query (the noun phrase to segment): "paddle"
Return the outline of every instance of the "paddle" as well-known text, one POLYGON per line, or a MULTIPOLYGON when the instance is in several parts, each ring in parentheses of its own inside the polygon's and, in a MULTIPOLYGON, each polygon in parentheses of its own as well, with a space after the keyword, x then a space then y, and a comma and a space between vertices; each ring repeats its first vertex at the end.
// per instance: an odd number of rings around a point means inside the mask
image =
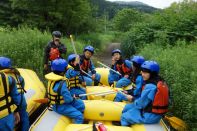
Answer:
POLYGON ((104 64, 99 61, 96 62, 101 65, 102 65, 102 66, 107 68, 117 74, 121 76, 121 74, 119 72, 112 69, 111 68, 104 64))
MULTIPOLYGON (((113 92, 114 94, 115 91, 114 90, 110 90, 110 91, 96 92, 89 93, 85 94, 81 94, 76 97, 80 97, 92 95, 95 95, 108 93, 112 93, 113 92)), ((41 99, 35 99, 34 102, 41 103, 41 104, 45 104, 49 102, 48 98, 45 98, 41 99)))
POLYGON ((71 43, 75 54, 77 55, 77 51, 76 50, 74 41, 72 35, 70 35, 71 43))
POLYGON ((114 90, 109 92, 97 94, 94 95, 97 96, 102 96, 114 94, 119 92, 120 93, 124 95, 125 96, 126 96, 128 95, 124 93, 124 90, 122 91, 115 89, 114 90))
MULTIPOLYGON (((80 70, 90 78, 93 80, 91 75, 85 72, 84 70, 80 69, 80 70)), ((104 84, 98 81, 100 85, 101 84, 102 86, 106 86, 104 84)))
POLYGON ((71 42, 74 52, 76 56, 76 60, 79 61, 79 57, 76 50, 74 41, 72 35, 70 35, 71 42))
POLYGON ((182 131, 186 131, 187 130, 187 126, 185 122, 179 118, 178 118, 174 116, 169 116, 165 115, 164 120, 165 118, 168 122, 169 120, 170 125, 175 129, 179 131, 181 130, 182 131))
MULTIPOLYGON (((72 35, 70 35, 71 43, 75 54, 77 55, 77 53, 74 41, 72 35)), ((90 75, 84 71, 85 70, 80 69, 82 72, 88 76, 93 80, 91 75, 90 75)), ((102 86, 106 86, 104 84, 98 81, 100 85, 101 84, 102 86)), ((77 59, 79 59, 78 57, 77 59)))

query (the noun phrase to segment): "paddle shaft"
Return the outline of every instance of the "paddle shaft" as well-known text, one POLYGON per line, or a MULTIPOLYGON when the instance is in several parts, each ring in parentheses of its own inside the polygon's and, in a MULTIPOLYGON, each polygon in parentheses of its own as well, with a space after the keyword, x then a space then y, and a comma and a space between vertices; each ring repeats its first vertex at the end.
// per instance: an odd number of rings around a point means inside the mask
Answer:
POLYGON ((93 96, 102 96, 109 95, 117 93, 118 92, 112 91, 110 92, 105 93, 101 94, 97 94, 93 96))
POLYGON ((75 43, 74 43, 72 35, 70 35, 71 43, 75 54, 77 55, 77 52, 75 47, 75 43))
POLYGON ((105 67, 117 74, 121 76, 121 74, 119 72, 112 69, 106 65, 102 63, 99 61, 96 62, 98 63, 104 67, 105 67))
MULTIPOLYGON (((110 91, 96 92, 89 93, 85 94, 81 94, 76 97, 80 97, 92 95, 103 94, 113 92, 115 91, 111 90, 110 91)), ((44 103, 42 104, 47 103, 49 102, 48 98, 44 98, 40 99, 35 99, 34 102, 40 103, 44 103)))
POLYGON ((95 95, 108 93, 114 92, 112 89, 111 91, 107 91, 99 92, 95 92, 84 94, 80 94, 79 97, 84 96, 95 95))
MULTIPOLYGON (((80 69, 81 71, 93 80, 91 75, 84 71, 85 70, 80 69)), ((100 83, 98 84, 104 85, 104 84, 98 81, 100 83)))
MULTIPOLYGON (((72 35, 70 35, 71 43, 75 54, 77 55, 77 53, 74 41, 72 35)), ((80 68, 81 71, 92 79, 92 76, 87 73, 80 68)), ((98 81, 100 83, 98 84, 104 85, 102 83, 98 81)))
POLYGON ((102 96, 107 95, 114 94, 118 92, 124 95, 124 96, 128 96, 126 94, 121 91, 110 91, 112 92, 108 92, 100 94, 96 94, 95 96, 102 96))

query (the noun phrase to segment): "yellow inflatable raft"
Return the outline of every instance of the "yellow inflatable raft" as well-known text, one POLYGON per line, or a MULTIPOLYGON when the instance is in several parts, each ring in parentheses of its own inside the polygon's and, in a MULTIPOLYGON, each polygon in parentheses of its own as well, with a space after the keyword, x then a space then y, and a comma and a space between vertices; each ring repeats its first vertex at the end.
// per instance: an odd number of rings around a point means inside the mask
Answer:
POLYGON ((45 110, 38 119, 34 122, 30 128, 30 131, 92 131, 93 127, 93 121, 96 122, 100 122, 104 124, 104 125, 107 129, 107 131, 163 131, 167 130, 164 125, 163 121, 159 122, 161 123, 145 125, 147 124, 137 124, 130 127, 128 127, 116 126, 112 125, 112 121, 120 121, 122 111, 126 103, 114 102, 106 100, 86 100, 85 102, 84 100, 85 106, 85 108, 84 117, 87 122, 86 124, 73 124, 71 119, 68 118, 64 116, 60 115, 53 111, 49 111, 48 109, 45 110))
POLYGON ((87 86, 86 89, 86 93, 89 94, 93 94, 87 96, 88 100, 96 100, 105 99, 113 101, 115 97, 117 92, 120 91, 124 90, 131 89, 133 85, 131 84, 126 87, 121 88, 117 88, 111 87, 109 86, 108 81, 109 69, 107 68, 96 68, 97 74, 98 72, 101 76, 101 78, 100 82, 104 85, 96 86, 87 86))
POLYGON ((40 103, 37 103, 32 100, 44 98, 45 96, 46 91, 44 86, 42 82, 40 80, 35 72, 31 70, 27 69, 23 69, 19 68, 18 70, 23 78, 24 78, 25 84, 25 90, 28 91, 24 94, 27 102, 27 111, 29 114, 30 116, 40 105, 40 103))
POLYGON ((100 81, 103 85, 108 86, 109 86, 108 81, 109 69, 105 68, 97 68, 95 69, 97 73, 101 75, 101 77, 100 81))
POLYGON ((87 96, 88 100, 99 100, 104 99, 113 101, 116 95, 117 91, 122 91, 122 89, 120 88, 115 88, 107 86, 87 86, 86 89, 86 93, 89 94, 91 94, 87 96))
MULTIPOLYGON (((88 95, 88 100, 84 101, 85 105, 85 109, 84 114, 85 124, 73 124, 71 119, 67 117, 61 115, 53 111, 49 111, 48 109, 45 110, 30 127, 30 131, 92 131, 93 129, 93 122, 100 122, 104 124, 108 131, 163 131, 167 130, 164 125, 163 121, 159 122, 161 123, 145 125, 147 124, 137 124, 130 127, 128 127, 116 126, 112 124, 112 121, 120 121, 122 111, 125 105, 125 103, 121 102, 113 102, 113 100, 116 94, 116 90, 118 90, 111 87, 105 85, 108 85, 107 77, 108 77, 109 70, 105 68, 96 68, 97 72, 101 74, 101 81, 105 86, 89 86, 86 88, 87 94, 91 94, 92 95, 88 95), (101 96, 97 93, 99 92, 103 92, 100 94, 105 94, 101 96), (115 92, 109 95, 108 92, 115 92)), ((118 89, 121 90, 123 89, 118 89)))

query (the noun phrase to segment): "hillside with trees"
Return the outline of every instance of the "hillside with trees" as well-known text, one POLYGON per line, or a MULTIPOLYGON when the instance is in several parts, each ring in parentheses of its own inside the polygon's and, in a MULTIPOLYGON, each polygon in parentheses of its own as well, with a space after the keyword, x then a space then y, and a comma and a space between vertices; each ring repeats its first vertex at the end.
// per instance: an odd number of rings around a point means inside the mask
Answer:
POLYGON ((46 30, 47 29, 52 30, 57 29, 62 30, 68 34, 75 33, 79 34, 85 32, 94 32, 100 23, 96 21, 110 20, 115 16, 118 11, 124 8, 135 8, 140 10, 144 12, 152 12, 156 10, 155 8, 148 6, 144 4, 140 4, 132 3, 134 4, 120 3, 114 3, 103 0, 59 0, 61 1, 53 0, 23 0, 0 0, 0 26, 6 26, 8 25, 12 27, 16 27, 20 25, 27 25, 33 27, 37 27, 42 30, 46 30), (92 24, 96 22, 98 24, 92 24))

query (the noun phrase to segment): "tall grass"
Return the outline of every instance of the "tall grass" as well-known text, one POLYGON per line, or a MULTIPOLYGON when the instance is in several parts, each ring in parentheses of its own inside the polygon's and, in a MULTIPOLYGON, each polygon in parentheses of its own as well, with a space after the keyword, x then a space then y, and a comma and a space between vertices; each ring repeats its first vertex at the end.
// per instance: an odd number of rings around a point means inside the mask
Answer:
MULTIPOLYGON (((51 39, 51 35, 49 32, 45 31, 46 32, 41 32, 37 29, 36 28, 32 29, 25 27, 20 27, 22 28, 14 29, 7 29, 1 28, 0 33, 0 56, 6 56, 11 58, 14 66, 17 67, 25 68, 34 70, 41 77, 42 77, 43 67, 43 63, 44 49, 47 44, 51 39)), ((67 55, 73 53, 73 49, 69 39, 68 39, 64 37, 62 40, 63 43, 66 44, 67 48, 67 55)), ((76 42, 76 47, 79 53, 81 53, 84 46, 84 44, 80 42, 76 42)), ((63 57, 66 58, 66 56, 63 57)))
MULTIPOLYGON (((1 28, 0 26, 0 56, 6 56, 12 59, 12 62, 15 67, 18 67, 30 69, 34 70, 42 79, 43 77, 42 73, 43 71, 43 65, 44 49, 48 42, 52 39, 51 37, 51 33, 47 31, 43 32, 42 32, 35 28, 29 28, 24 26, 24 27, 9 29, 11 28, 1 28)), ((83 50, 84 46, 89 45, 93 45, 96 49, 96 53, 100 51, 106 47, 113 39, 114 37, 114 33, 112 32, 110 33, 104 34, 100 34, 96 33, 78 36, 74 37, 75 46, 78 54, 84 53, 83 52, 83 50), (97 41, 98 43, 94 42, 97 41)), ((73 48, 69 38, 64 37, 60 40, 66 45, 67 49, 67 54, 62 56, 66 59, 69 54, 74 53, 73 48)))
POLYGON ((186 121, 190 126, 191 130, 196 130, 197 128, 197 123, 194 123, 197 121, 197 117, 193 114, 197 114, 197 102, 196 104, 197 89, 197 43, 191 44, 192 45, 188 45, 183 41, 179 41, 176 46, 164 48, 158 45, 154 44, 145 46, 140 52, 140 54, 147 58, 145 59, 151 60, 155 60, 160 64, 161 68, 161 76, 164 77, 168 84, 171 89, 172 94, 173 98, 173 104, 171 110, 171 111, 174 115, 179 117, 186 121))
POLYGON ((78 40, 83 41, 83 43, 86 43, 86 45, 91 45, 96 48, 97 52, 98 51, 102 50, 112 42, 115 40, 115 32, 108 32, 104 34, 101 33, 97 33, 83 34, 77 37, 78 40))

